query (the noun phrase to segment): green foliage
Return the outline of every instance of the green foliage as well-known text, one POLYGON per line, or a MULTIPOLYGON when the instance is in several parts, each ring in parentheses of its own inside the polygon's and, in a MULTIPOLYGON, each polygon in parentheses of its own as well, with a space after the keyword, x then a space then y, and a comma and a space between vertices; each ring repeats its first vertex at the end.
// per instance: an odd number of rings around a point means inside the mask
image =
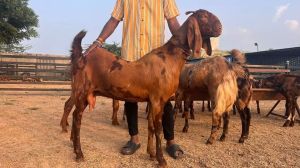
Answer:
POLYGON ((121 48, 119 44, 114 42, 113 44, 106 44, 108 43, 103 44, 103 48, 104 48, 118 56, 121 56, 121 48))
POLYGON ((27 50, 28 50, 32 47, 30 46, 26 46, 14 44, 7 45, 5 44, 0 44, 0 52, 13 52, 17 53, 21 52, 21 53, 26 51, 27 50))
POLYGON ((29 39, 32 37, 36 37, 39 35, 35 29, 38 25, 38 17, 31 8, 28 7, 28 0, 0 0, 0 51, 12 51, 16 50, 21 51, 26 49, 26 47, 22 47, 20 44, 21 41, 25 39, 29 39))

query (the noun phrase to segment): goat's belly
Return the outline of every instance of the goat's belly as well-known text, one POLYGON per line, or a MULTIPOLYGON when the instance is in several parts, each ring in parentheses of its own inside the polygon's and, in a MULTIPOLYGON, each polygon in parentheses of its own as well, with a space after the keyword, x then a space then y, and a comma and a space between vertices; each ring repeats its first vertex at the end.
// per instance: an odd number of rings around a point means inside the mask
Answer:
POLYGON ((189 97, 193 100, 210 100, 210 97, 208 92, 204 91, 205 92, 201 91, 196 91, 192 92, 187 92, 185 93, 185 97, 189 97))
POLYGON ((149 101, 149 100, 148 96, 140 95, 134 95, 129 93, 113 92, 106 92, 96 91, 94 92, 96 96, 101 96, 114 99, 117 100, 133 102, 145 102, 149 101))

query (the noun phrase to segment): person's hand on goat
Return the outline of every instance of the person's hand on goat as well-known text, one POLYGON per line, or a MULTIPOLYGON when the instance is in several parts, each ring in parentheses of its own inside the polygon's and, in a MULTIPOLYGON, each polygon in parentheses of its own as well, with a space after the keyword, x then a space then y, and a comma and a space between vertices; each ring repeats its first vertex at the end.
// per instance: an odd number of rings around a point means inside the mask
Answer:
POLYGON ((86 52, 85 50, 84 55, 86 55, 94 49, 98 47, 101 48, 102 48, 103 43, 104 45, 104 40, 101 38, 99 38, 95 40, 92 45, 89 46, 87 50, 86 48, 86 52))

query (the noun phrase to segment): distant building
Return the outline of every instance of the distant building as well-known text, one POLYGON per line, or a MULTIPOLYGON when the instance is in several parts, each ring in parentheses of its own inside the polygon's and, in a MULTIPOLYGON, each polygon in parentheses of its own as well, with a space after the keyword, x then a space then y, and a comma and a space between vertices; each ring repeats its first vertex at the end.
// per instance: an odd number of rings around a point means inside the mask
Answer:
POLYGON ((265 51, 258 52, 248 53, 245 54, 247 59, 247 63, 250 64, 270 65, 286 65, 286 62, 289 61, 289 64, 291 68, 296 67, 300 67, 300 47, 296 47, 294 48, 290 48, 280 49, 265 51))

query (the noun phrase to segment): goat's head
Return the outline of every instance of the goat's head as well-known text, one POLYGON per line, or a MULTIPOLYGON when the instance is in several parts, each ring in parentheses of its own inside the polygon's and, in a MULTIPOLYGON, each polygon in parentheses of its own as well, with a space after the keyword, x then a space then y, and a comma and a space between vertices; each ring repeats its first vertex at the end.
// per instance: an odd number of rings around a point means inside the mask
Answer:
POLYGON ((186 14, 188 14, 192 13, 188 20, 188 34, 187 32, 188 37, 188 41, 190 48, 194 50, 193 51, 194 57, 198 57, 201 53, 200 54, 201 47, 205 49, 207 54, 210 55, 212 54, 212 49, 211 44, 210 37, 217 37, 221 35, 222 31, 222 25, 220 21, 217 16, 216 16, 210 12, 202 9, 199 10, 186 12, 186 14), (192 35, 196 36, 200 34, 200 37, 196 38, 190 35, 192 35), (199 31, 195 31, 198 27, 199 31))

